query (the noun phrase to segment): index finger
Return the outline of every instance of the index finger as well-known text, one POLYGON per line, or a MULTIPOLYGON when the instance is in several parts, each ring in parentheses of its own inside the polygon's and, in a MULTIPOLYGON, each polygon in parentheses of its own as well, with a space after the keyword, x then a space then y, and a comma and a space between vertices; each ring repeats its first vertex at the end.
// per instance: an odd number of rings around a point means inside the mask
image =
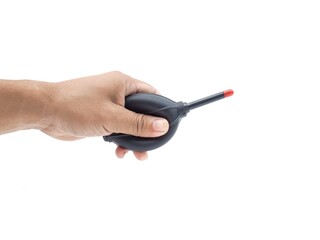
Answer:
POLYGON ((126 96, 136 93, 146 93, 159 94, 159 91, 155 88, 149 84, 145 82, 132 78, 126 80, 126 88, 125 90, 126 96))

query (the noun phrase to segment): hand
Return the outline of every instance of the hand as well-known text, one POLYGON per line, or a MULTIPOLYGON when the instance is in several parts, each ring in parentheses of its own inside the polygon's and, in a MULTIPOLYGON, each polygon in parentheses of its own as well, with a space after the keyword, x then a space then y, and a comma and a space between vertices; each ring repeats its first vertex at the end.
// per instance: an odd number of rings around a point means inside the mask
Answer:
MULTIPOLYGON (((41 130, 45 133, 55 138, 63 140, 74 140, 86 137, 108 135, 112 133, 122 133, 144 137, 157 137, 166 133, 169 127, 168 123, 165 119, 134 113, 124 108, 125 101, 125 97, 131 94, 140 92, 157 93, 156 89, 149 85, 119 72, 110 72, 104 74, 76 79, 57 83, 52 83, 50 89, 50 94, 52 101, 46 113, 48 125, 41 130)), ((121 159, 129 151, 118 146, 116 150, 116 155, 121 159)), ((137 159, 142 160, 147 158, 147 152, 133 152, 137 159)))

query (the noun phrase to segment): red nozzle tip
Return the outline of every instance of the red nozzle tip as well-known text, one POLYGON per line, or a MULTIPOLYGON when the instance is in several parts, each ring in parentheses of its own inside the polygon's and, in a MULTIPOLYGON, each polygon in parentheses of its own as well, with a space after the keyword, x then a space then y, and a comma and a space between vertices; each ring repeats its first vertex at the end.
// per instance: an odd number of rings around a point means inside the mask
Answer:
POLYGON ((225 91, 224 92, 224 97, 229 97, 233 95, 234 91, 230 89, 225 91))

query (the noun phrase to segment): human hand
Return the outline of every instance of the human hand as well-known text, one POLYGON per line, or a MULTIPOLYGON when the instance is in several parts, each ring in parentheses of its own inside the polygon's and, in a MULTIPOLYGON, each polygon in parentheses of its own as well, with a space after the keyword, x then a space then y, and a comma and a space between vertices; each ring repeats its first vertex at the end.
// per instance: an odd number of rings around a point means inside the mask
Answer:
MULTIPOLYGON (((100 136, 109 135, 112 133, 122 133, 144 137, 157 137, 163 135, 168 131, 169 125, 165 119, 135 113, 124 108, 125 98, 128 95, 140 92, 157 93, 156 89, 144 82, 132 78, 120 72, 110 72, 104 74, 92 76, 50 84, 50 94, 51 102, 46 111, 48 126, 42 129, 43 132, 55 138, 63 140, 74 140, 92 136, 100 136)), ((129 151, 118 146, 116 150, 116 155, 121 159, 129 151)), ((134 152, 135 157, 140 160, 147 159, 147 152, 134 152)))

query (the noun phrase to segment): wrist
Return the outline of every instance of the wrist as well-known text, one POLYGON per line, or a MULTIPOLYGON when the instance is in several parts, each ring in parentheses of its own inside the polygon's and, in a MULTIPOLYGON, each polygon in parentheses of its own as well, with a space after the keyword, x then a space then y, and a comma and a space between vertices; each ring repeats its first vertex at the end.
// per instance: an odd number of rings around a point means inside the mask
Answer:
POLYGON ((52 96, 52 92, 53 84, 39 81, 24 80, 20 81, 21 87, 16 89, 21 92, 17 96, 21 96, 20 101, 20 106, 18 110, 18 118, 17 118, 19 122, 18 127, 20 129, 37 129, 41 130, 45 128, 50 124, 52 113, 53 105, 52 96))
POLYGON ((55 88, 55 83, 51 83, 38 81, 34 81, 34 98, 30 98, 33 103, 31 103, 31 106, 34 106, 34 110, 30 110, 31 115, 30 117, 30 121, 32 125, 32 128, 42 130, 52 124, 53 119, 55 115, 55 100, 54 96, 55 88))

